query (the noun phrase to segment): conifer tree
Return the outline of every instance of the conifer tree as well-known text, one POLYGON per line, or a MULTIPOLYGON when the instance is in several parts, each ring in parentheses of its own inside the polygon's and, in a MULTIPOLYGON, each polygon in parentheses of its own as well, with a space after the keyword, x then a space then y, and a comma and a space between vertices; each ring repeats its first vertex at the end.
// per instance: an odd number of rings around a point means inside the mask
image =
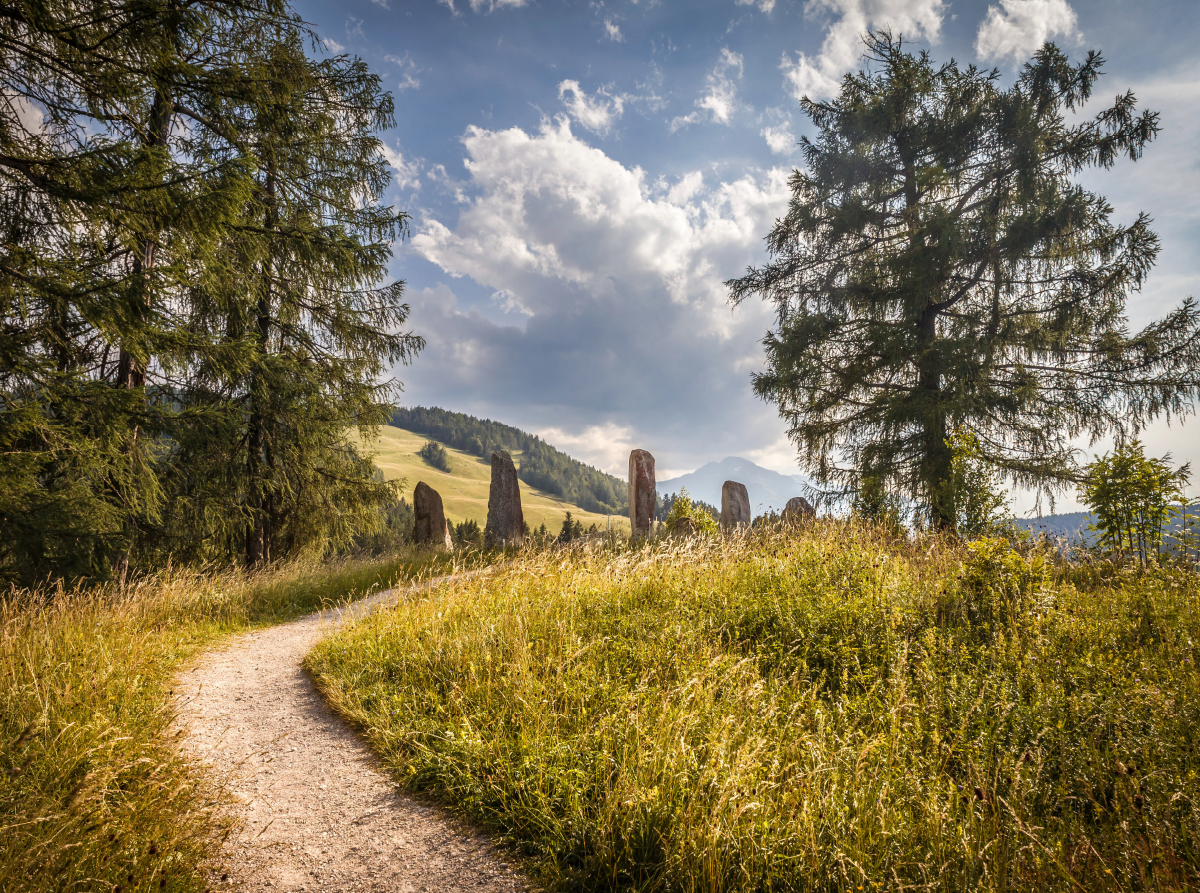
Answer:
POLYGON ((1159 251, 1147 214, 1120 225, 1104 198, 1074 183, 1073 176, 1090 165, 1109 169, 1121 155, 1136 161, 1159 130, 1157 113, 1139 112, 1132 92, 1091 118, 1079 116, 1103 68, 1099 53, 1074 66, 1053 44, 1045 44, 1007 89, 996 72, 934 63, 883 32, 867 39, 870 70, 845 76, 839 95, 828 103, 804 99, 801 105, 819 133, 802 144, 807 169, 792 173, 790 206, 768 237, 769 263, 728 284, 735 303, 757 294, 775 305, 777 323, 764 339, 768 369, 754 378, 755 393, 777 404, 805 466, 821 481, 856 488, 863 480, 883 482, 920 500, 937 528, 954 524, 950 434, 960 429, 978 444, 978 456, 1019 485, 1053 489, 1077 477, 1072 438, 1132 433, 1154 417, 1188 413, 1200 388, 1200 311, 1190 298, 1162 319, 1131 335, 1125 319, 1125 299, 1142 285, 1159 251))
POLYGON ((270 45, 254 49, 262 60, 262 89, 235 111, 230 126, 257 161, 254 189, 203 282, 192 294, 190 328, 225 337, 231 359, 202 363, 186 392, 184 406, 225 406, 216 427, 197 416, 198 425, 181 433, 171 462, 173 507, 181 512, 176 539, 218 543, 227 556, 241 550, 247 563, 258 565, 301 550, 344 546, 381 516, 378 508, 396 499, 393 485, 376 479, 372 463, 358 453, 348 437, 350 429, 370 430, 387 420, 396 383, 378 380, 392 363, 409 361, 421 347, 421 339, 400 329, 408 315, 400 281, 380 286, 394 241, 406 232, 406 215, 380 202, 389 177, 376 131, 392 126, 392 100, 360 60, 343 57, 317 62, 304 54, 304 31, 296 28, 282 31, 270 45), (203 537, 188 529, 196 525, 205 531, 203 537))

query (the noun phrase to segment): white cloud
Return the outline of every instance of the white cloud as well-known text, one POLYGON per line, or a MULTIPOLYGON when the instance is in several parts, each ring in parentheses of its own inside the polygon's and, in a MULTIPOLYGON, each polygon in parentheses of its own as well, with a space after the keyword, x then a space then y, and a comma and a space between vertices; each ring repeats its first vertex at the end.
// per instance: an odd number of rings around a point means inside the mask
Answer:
POLYGON ((761 132, 772 152, 776 154, 789 154, 795 150, 797 142, 796 138, 786 124, 765 127, 761 132))
POLYGON ((330 38, 327 37, 322 39, 322 41, 327 51, 337 54, 342 54, 345 50, 345 46, 330 38))
POLYGON ((395 173, 393 184, 401 189, 420 189, 420 160, 406 160, 400 151, 391 147, 384 143, 382 147, 382 153, 387 163, 395 173))
POLYGON ((623 112, 624 100, 622 96, 613 96, 602 88, 590 98, 575 80, 564 80, 559 85, 559 96, 572 118, 584 127, 600 135, 606 135, 623 112))
MULTIPOLYGON (((490 13, 496 9, 511 7, 515 8, 524 6, 528 0, 469 0, 469 5, 472 11, 476 13, 483 11, 490 13)), ((441 4, 447 6, 453 14, 458 15, 459 11, 455 6, 455 0, 437 0, 441 4)))
POLYGON ((769 14, 775 6, 776 0, 736 0, 736 5, 757 6, 763 12, 769 14))
POLYGON ((15 120, 27 136, 32 136, 42 132, 45 125, 45 115, 41 107, 21 95, 6 90, 0 92, 0 99, 8 108, 7 113, 3 116, 10 121, 15 120))
POLYGON ((623 42, 624 38, 618 25, 614 22, 612 18, 606 18, 603 23, 607 37, 611 40, 618 42, 623 42))
POLYGON ((977 53, 984 59, 997 60, 1010 57, 1017 63, 1023 62, 1047 41, 1057 37, 1076 37, 1076 14, 1066 0, 1000 0, 1000 6, 989 6, 987 15, 978 30, 975 45, 977 53))
POLYGON ((748 370, 762 364, 760 340, 772 317, 764 304, 730 309, 723 281, 762 259, 762 241, 789 198, 786 169, 750 172, 732 181, 709 182, 697 171, 670 183, 650 180, 642 169, 626 166, 576 137, 566 117, 544 121, 539 131, 469 129, 464 138, 470 197, 455 221, 425 219, 407 247, 453 277, 468 277, 486 292, 473 309, 445 286, 411 295, 413 328, 429 340, 418 364, 402 372, 410 402, 432 402, 505 420, 530 430, 556 430, 554 442, 619 473, 630 444, 656 451, 663 467, 691 467, 713 457, 774 443, 782 429, 772 409, 751 395, 748 370), (496 323, 479 312, 511 301, 514 315, 496 323), (576 446, 603 437, 611 441, 607 451, 576 446))
POLYGON ((389 9, 389 6, 387 0, 371 0, 374 4, 384 9, 389 9))
POLYGON ((707 92, 696 102, 697 110, 686 116, 676 117, 671 124, 672 132, 686 125, 696 123, 705 119, 704 112, 708 112, 713 122, 729 125, 732 114, 738 109, 736 80, 741 80, 743 73, 743 56, 724 47, 713 70, 706 77, 707 92))
POLYGON ((886 27, 909 41, 920 38, 932 43, 938 40, 945 7, 944 0, 807 0, 804 15, 825 14, 833 17, 820 51, 814 57, 800 52, 794 61, 785 53, 781 64, 786 84, 797 99, 807 95, 814 99, 828 98, 838 92, 842 76, 859 65, 864 50, 862 39, 868 30, 886 27))
POLYGON ((393 55, 386 55, 384 59, 395 64, 401 68, 401 80, 396 87, 400 91, 419 88, 421 82, 416 76, 421 70, 407 52, 401 58, 393 55))

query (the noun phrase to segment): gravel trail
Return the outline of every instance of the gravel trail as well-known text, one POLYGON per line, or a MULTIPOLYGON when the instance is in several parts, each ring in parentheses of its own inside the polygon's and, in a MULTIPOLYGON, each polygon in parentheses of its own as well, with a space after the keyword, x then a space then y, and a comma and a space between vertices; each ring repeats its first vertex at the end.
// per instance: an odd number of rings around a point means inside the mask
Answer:
POLYGON ((527 889, 524 880, 500 858, 486 838, 455 823, 442 811, 399 792, 356 733, 327 706, 300 663, 309 649, 336 625, 398 599, 403 591, 395 589, 358 602, 339 612, 327 612, 233 638, 226 646, 205 654, 198 666, 182 674, 175 690, 186 749, 201 759, 234 795, 241 825, 227 840, 223 860, 226 881, 213 877, 213 889, 278 893, 293 891, 381 891, 505 893, 527 889))

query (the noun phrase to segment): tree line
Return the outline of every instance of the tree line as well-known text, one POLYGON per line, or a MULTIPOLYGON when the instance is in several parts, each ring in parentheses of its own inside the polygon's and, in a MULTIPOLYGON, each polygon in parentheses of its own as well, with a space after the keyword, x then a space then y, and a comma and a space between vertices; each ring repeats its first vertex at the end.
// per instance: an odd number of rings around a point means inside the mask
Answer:
POLYGON ((381 201, 390 178, 377 133, 394 125, 392 98, 359 58, 318 58, 319 39, 282 0, 88 0, 70 5, 15 1, 0 19, 0 578, 27 582, 52 576, 103 576, 173 560, 262 564, 291 555, 340 548, 385 523, 396 492, 353 447, 348 430, 386 423, 396 386, 380 379, 394 363, 412 360, 423 342, 403 329, 402 284, 385 279, 392 243, 406 234, 407 216, 381 201))
POLYGON ((602 514, 624 514, 628 506, 627 485, 625 481, 572 458, 534 435, 504 424, 438 408, 415 407, 395 409, 390 418, 393 426, 421 434, 485 459, 497 448, 521 453, 517 476, 529 485, 558 496, 587 511, 602 514))

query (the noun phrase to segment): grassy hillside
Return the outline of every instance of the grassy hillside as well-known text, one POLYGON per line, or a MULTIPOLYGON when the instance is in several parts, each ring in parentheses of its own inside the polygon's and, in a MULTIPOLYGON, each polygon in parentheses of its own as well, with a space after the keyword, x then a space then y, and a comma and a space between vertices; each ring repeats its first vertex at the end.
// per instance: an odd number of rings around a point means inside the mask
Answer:
POLYGON ((826 520, 801 532, 767 531, 609 551, 600 546, 523 555, 491 575, 449 585, 326 639, 307 661, 332 703, 357 722, 405 787, 434 794, 513 844, 550 889, 652 891, 1160 891, 1200 889, 1200 671, 1200 579, 1194 570, 1158 569, 1142 573, 1105 563, 1071 564, 994 539, 963 546, 935 541, 900 543, 855 525, 826 520))
MULTIPOLYGON (((425 436, 398 428, 387 426, 381 428, 378 441, 367 445, 367 449, 376 453, 375 462, 388 480, 402 478, 406 480, 405 496, 409 496, 418 482, 423 481, 440 493, 449 520, 455 523, 474 518, 483 527, 486 520, 491 471, 489 461, 444 444, 453 469, 449 474, 433 468, 418 456, 417 451, 428 441, 425 436)), ((523 512, 527 524, 532 530, 544 523, 551 532, 558 533, 568 510, 587 527, 594 523, 602 530, 610 523, 628 535, 629 522, 627 517, 602 515, 588 512, 558 497, 533 488, 520 481, 523 512)), ((520 451, 513 454, 514 463, 521 459, 520 451)))
POLYGON ((518 470, 519 479, 542 492, 561 498, 590 512, 620 515, 628 513, 627 488, 625 481, 579 461, 542 440, 537 436, 508 425, 434 407, 414 407, 394 409, 390 425, 426 436, 467 453, 486 459, 498 448, 521 454, 518 470))

